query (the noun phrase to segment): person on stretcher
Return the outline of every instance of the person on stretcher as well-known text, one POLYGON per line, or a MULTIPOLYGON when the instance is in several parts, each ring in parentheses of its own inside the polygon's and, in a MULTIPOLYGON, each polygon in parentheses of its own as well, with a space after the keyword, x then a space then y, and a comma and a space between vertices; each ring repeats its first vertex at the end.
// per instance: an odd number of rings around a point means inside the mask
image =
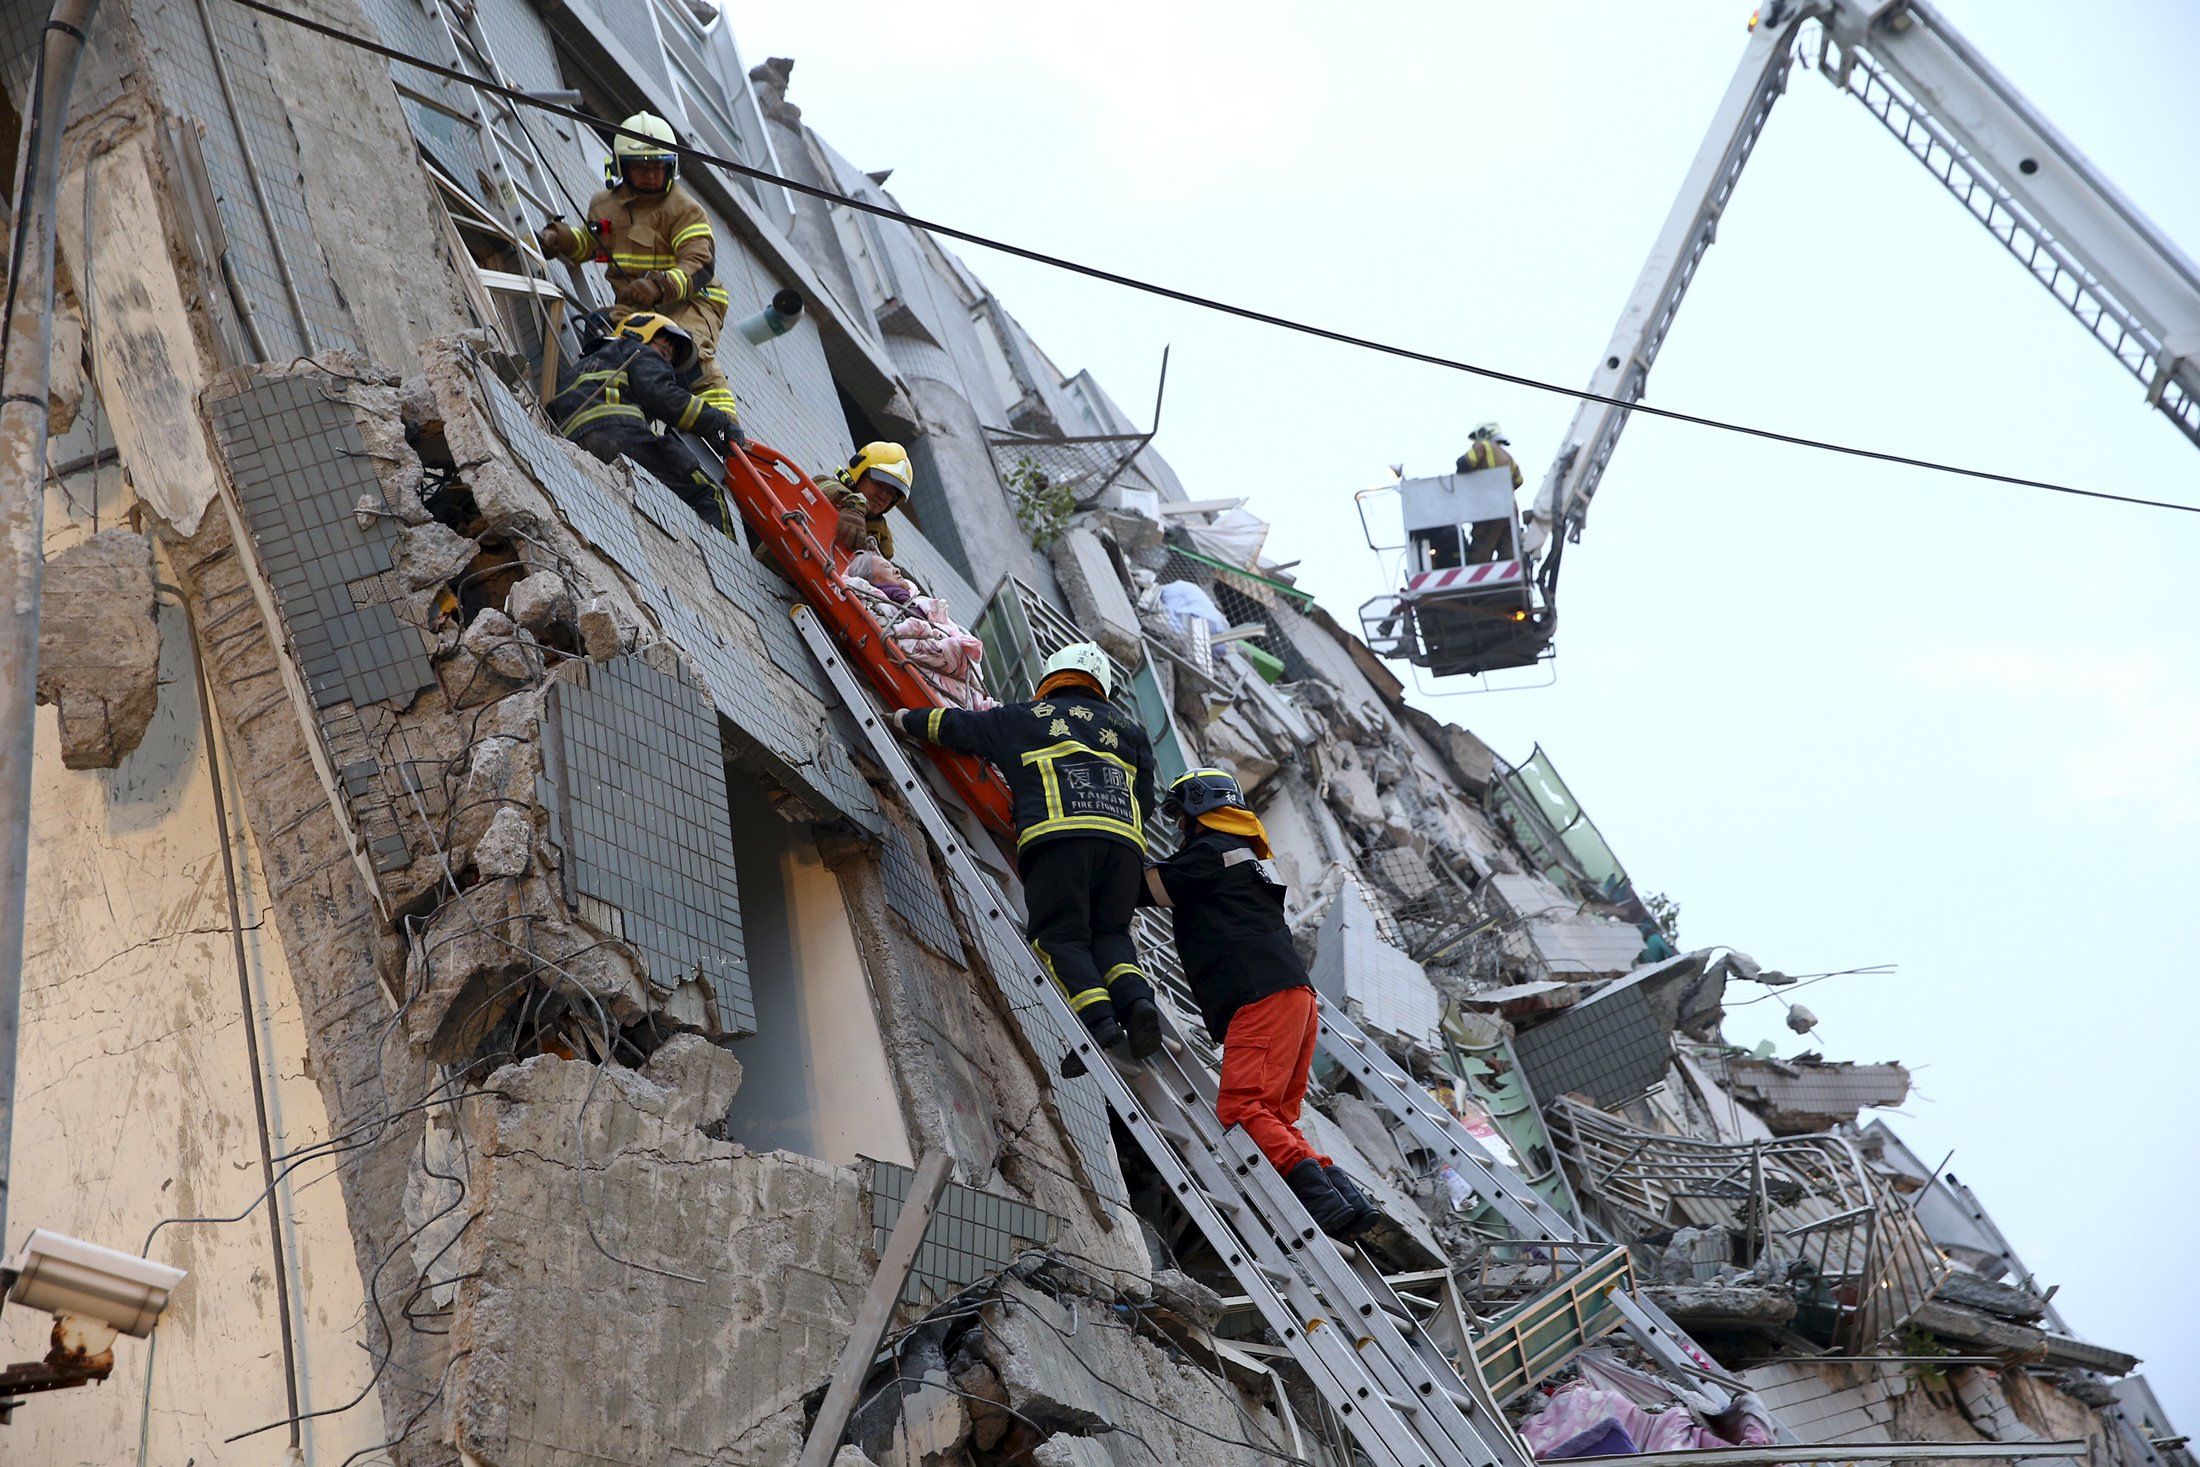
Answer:
POLYGON ((953 619, 944 600, 928 595, 894 562, 876 551, 864 550, 851 557, 842 581, 886 633, 939 693, 952 705, 978 712, 998 706, 984 691, 981 670, 983 643, 953 619))

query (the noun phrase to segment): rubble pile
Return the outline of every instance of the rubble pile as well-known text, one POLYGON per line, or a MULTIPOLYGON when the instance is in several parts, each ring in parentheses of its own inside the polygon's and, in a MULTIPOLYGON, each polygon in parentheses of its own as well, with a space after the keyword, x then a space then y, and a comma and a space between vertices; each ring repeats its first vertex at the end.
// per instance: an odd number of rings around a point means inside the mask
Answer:
MULTIPOLYGON (((925 1467, 1354 1461, 1342 1409, 1283 1335, 1350 1321, 1263 1316, 1226 1227, 1204 1229, 1102 1090, 1021 943, 1014 856, 890 769, 875 707, 844 692, 798 624, 795 585, 752 526, 723 533, 650 473, 580 451, 542 413, 603 264, 551 267, 481 178, 514 167, 547 197, 597 188, 601 137, 472 127, 479 97, 344 45, 347 26, 408 46, 441 13, 406 0, 333 0, 330 34, 227 5, 106 7, 65 136, 57 374, 55 467, 40 686, 58 736, 42 738, 28 939, 17 1197, 72 1234, 128 1242, 192 1270, 120 1412, 60 1391, 5 1428, 26 1462, 227 1461, 241 1449, 422 1467, 629 1462, 925 1467), (950 1164, 919 1238, 910 1191, 932 1157, 950 1164), (881 1271, 902 1217, 918 1244, 903 1277, 881 1271), (834 1440, 825 1403, 854 1384, 853 1414, 834 1440)), ((1637 886, 1543 750, 1515 762, 1412 705, 1396 676, 1264 553, 1257 506, 1197 499, 1089 374, 1061 372, 969 268, 920 230, 682 164, 735 318, 793 292, 800 318, 715 343, 745 430, 815 476, 882 439, 907 447, 893 561, 982 642, 990 692, 1018 699, 1066 644, 1096 640, 1163 773, 1228 769, 1263 822, 1332 1036, 1356 1024, 1369 1047, 1318 1061, 1302 1125, 1378 1210, 1352 1257, 1382 1276, 1422 1368, 1441 1357, 1501 1457, 1857 1442, 2080 1443, 2098 1467, 2190 1467, 2128 1354, 2078 1338, 1972 1193, 1869 1115, 1904 1102, 1907 1069, 1727 1043, 1724 1005, 1796 981, 1726 947, 1683 949, 1672 903, 1637 886)), ((744 70, 717 10, 653 0, 639 29, 581 3, 486 7, 462 60, 499 50, 513 88, 625 97, 724 126, 811 187, 892 210, 884 174, 849 164, 788 99, 792 62, 744 70)), ((1135 935, 1194 1066, 1216 1060, 1163 922, 1144 912, 1135 935)))

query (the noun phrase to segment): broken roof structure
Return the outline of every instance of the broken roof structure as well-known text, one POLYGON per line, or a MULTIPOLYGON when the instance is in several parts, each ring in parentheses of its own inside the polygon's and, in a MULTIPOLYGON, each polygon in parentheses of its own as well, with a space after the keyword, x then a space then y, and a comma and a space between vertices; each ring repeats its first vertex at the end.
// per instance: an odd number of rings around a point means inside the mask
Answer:
MULTIPOLYGON (((313 31, 236 0, 109 0, 92 35, 65 137, 43 689, 14 1197, 21 1213, 191 1267, 159 1345, 119 1363, 109 1392, 60 1391, 0 1427, 11 1460, 540 1464, 1517 1463, 1579 1447, 1740 1450, 1763 1462, 1825 1460, 1829 1444, 2191 1466, 2129 1355, 2074 1335, 1973 1195, 1863 1114, 1907 1093, 1903 1068, 1744 1053, 1720 1035, 1726 984, 1778 979, 1725 949, 1682 953, 1543 750, 1516 765, 1409 703, 1389 670, 1261 552, 1260 505, 1200 497, 1088 373, 1061 371, 968 266, 889 210, 886 176, 849 163, 790 98, 792 62, 745 66, 724 12, 681 0, 312 0, 313 31), (576 451, 541 413, 580 308, 606 301, 601 268, 545 262, 531 232, 599 185, 606 138, 511 91, 661 113, 694 146, 831 197, 685 162, 737 318, 794 289, 800 323, 755 345, 729 326, 718 353, 751 433, 820 473, 878 437, 907 443, 915 474, 896 559, 982 640, 989 687, 1014 697, 1065 643, 1099 640, 1167 778, 1199 764, 1230 767, 1265 821, 1327 1020, 1305 1124, 1368 1187, 1384 1219, 1349 1257, 1293 1222, 1274 1176, 1155 1080, 1094 1067, 1016 934, 1013 865, 898 755, 750 531, 721 536, 649 474, 576 451), (1339 1389, 1357 1368, 1417 1399, 1339 1389)), ((1162 922, 1142 914, 1138 940, 1185 1041, 1164 1062, 1201 1099, 1216 1063, 1162 922)), ((37 32, 20 6, 6 76, 21 117, 37 32)), ((41 1354, 46 1323, 0 1315, 9 1360, 41 1354)))

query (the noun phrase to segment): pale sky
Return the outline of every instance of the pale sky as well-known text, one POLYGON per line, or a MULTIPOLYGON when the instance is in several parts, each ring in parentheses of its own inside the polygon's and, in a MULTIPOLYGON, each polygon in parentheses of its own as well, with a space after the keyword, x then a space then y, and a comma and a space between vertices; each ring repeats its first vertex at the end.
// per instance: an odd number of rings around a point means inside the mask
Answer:
MULTIPOLYGON (((2200 519, 1946 478, 1638 418, 1620 446, 1582 543, 1568 549, 1556 684, 1536 691, 1422 700, 1520 761, 1540 740, 1644 889, 1676 898, 1687 945, 1732 944, 1793 973, 1897 962, 1897 976, 1834 979, 1803 994, 1830 1057, 1909 1063, 1917 1089, 1894 1126, 1977 1191, 2077 1330, 2133 1354, 2185 1429, 2200 1429, 2200 1279, 2191 1267, 2200 1201, 2191 1125, 2196 847, 2200 849, 2200 662, 2192 643, 2200 519)), ((915 212, 1198 292, 1568 384, 1585 383, 1744 44, 1747 2, 1393 5, 756 3, 731 6, 744 60, 795 56, 792 97, 821 132, 915 212)), ((2037 477, 2200 504, 2200 452, 2143 404, 2140 387, 1856 104, 1800 70, 1776 110, 1650 382, 1652 403, 2037 477)), ((1348 626, 1385 573, 1362 544, 1350 497, 1393 463, 1442 472, 1480 419, 1501 419, 1535 487, 1573 405, 1214 316, 974 249, 962 253, 1066 372, 1088 367, 1133 414, 1145 413, 1163 344, 1174 345, 1161 447, 1197 498, 1244 494, 1275 526, 1269 549, 1348 626)), ((2180 0, 1945 0, 1941 11, 2186 251, 2197 255, 2200 8, 2180 0)), ((1798 1048, 1766 1002, 1733 1012, 1728 1035, 1798 1048)))

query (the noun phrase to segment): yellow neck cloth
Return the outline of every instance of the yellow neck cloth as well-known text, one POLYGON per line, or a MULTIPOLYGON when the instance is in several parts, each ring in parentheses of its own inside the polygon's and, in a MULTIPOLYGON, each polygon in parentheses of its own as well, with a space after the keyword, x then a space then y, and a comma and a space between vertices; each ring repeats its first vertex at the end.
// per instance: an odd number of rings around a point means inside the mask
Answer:
POLYGON ((1251 810, 1239 808, 1225 808, 1197 816, 1199 824, 1211 829, 1248 838, 1257 856, 1263 859, 1272 858, 1272 852, 1264 827, 1259 817, 1251 810))

